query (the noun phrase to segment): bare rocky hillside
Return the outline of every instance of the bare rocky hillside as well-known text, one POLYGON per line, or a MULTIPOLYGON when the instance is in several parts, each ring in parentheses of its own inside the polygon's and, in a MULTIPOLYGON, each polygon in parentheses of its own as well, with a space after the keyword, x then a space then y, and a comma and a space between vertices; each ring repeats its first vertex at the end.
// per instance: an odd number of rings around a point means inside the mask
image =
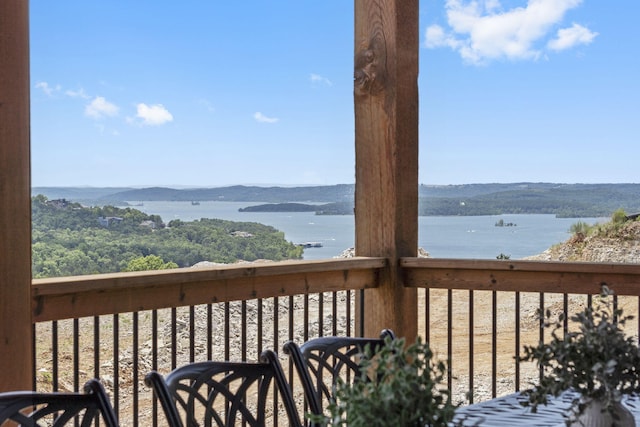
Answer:
POLYGON ((553 246, 541 254, 526 258, 531 260, 554 261, 597 262, 640 263, 640 220, 626 222, 616 227, 610 223, 599 226, 600 232, 597 225, 594 234, 587 233, 587 235, 577 234, 573 236, 565 242, 553 246))

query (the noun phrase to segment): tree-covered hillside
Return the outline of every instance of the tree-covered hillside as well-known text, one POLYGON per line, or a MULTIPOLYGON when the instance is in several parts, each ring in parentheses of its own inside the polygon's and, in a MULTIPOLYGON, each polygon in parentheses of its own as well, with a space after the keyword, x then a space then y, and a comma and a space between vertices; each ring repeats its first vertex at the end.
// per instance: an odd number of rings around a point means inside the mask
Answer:
POLYGON ((239 260, 252 261, 258 259, 280 260, 301 258, 303 249, 284 239, 284 234, 272 227, 256 223, 206 219, 190 222, 172 221, 166 226, 158 215, 149 215, 132 208, 118 208, 111 206, 86 208, 77 203, 60 200, 48 200, 45 196, 39 195, 32 199, 32 245, 33 251, 32 268, 34 278, 52 277, 125 271, 135 269, 141 259, 152 255, 161 259, 164 264, 174 263, 180 267, 187 267, 202 261, 229 263, 239 260))
MULTIPOLYGON (((640 212, 640 184, 580 184, 534 183, 507 183, 447 185, 420 185, 418 191, 420 206, 419 214, 425 216, 449 216, 515 214, 551 214, 561 217, 593 217, 608 216, 616 210, 621 208, 628 212, 640 212)), ((94 205, 111 205, 124 206, 130 201, 247 201, 247 210, 274 211, 298 211, 302 209, 317 210, 318 214, 353 214, 354 190, 353 183, 327 186, 281 187, 237 186, 210 188, 179 189, 160 187, 133 189, 106 189, 70 188, 66 189, 60 188, 37 188, 31 189, 52 198, 63 198, 94 205), (322 209, 318 211, 318 205, 301 207, 304 202, 325 203, 322 209), (251 206, 257 202, 270 204, 257 207, 251 206)))
POLYGON ((285 203, 264 204, 249 206, 245 208, 240 208, 239 212, 315 212, 316 215, 353 215, 353 202, 333 202, 335 203, 317 204, 285 203))
POLYGON ((281 187, 236 186, 209 188, 177 189, 158 187, 138 189, 114 193, 103 197, 112 200, 130 201, 134 200, 155 201, 248 201, 253 202, 258 201, 274 203, 287 202, 329 202, 349 200, 353 199, 354 185, 340 184, 339 185, 325 186, 281 187))
POLYGON ((519 214, 552 214, 558 217, 570 218, 591 217, 608 217, 618 209, 623 209, 629 212, 640 212, 640 185, 634 184, 574 184, 572 185, 523 185, 518 188, 506 189, 499 191, 456 197, 425 197, 420 199, 420 215, 438 215, 447 216, 519 214))

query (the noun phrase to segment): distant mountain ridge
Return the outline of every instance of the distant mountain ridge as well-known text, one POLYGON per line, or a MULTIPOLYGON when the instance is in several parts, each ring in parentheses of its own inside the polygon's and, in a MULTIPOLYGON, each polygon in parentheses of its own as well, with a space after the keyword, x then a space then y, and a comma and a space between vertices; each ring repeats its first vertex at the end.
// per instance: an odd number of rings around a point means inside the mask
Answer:
MULTIPOLYGON (((608 216, 614 211, 621 208, 630 213, 640 212, 640 184, 576 184, 519 182, 515 183, 465 184, 457 185, 419 185, 420 215, 491 215, 529 213, 552 214, 563 217, 589 217, 608 216)), ((345 213, 352 213, 355 188, 354 184, 339 184, 326 186, 270 187, 236 185, 224 187, 179 189, 166 187, 132 188, 50 187, 33 187, 32 195, 42 194, 51 199, 63 198, 91 205, 124 205, 128 202, 161 201, 225 201, 258 203, 339 203, 345 206, 345 213)))
POLYGON ((138 189, 129 189, 108 194, 101 197, 103 199, 130 201, 245 201, 253 202, 260 201, 275 203, 294 202, 331 202, 349 200, 353 200, 354 186, 346 184, 340 184, 329 186, 276 187, 245 186, 239 185, 225 187, 178 189, 163 187, 154 187, 138 189))

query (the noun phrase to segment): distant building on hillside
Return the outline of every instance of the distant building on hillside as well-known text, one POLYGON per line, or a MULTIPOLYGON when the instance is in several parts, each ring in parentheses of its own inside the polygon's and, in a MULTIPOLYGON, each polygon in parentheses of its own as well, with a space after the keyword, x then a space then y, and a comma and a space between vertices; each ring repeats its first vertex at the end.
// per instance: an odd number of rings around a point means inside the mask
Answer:
POLYGON ((140 223, 140 226, 149 228, 154 229, 156 228, 156 223, 153 221, 149 220, 145 220, 140 223))
POLYGON ((46 204, 54 207, 58 209, 63 209, 69 206, 70 202, 63 198, 64 199, 58 199, 47 201, 46 204))
POLYGON ((98 220, 101 226, 105 227, 109 227, 111 224, 115 223, 119 223, 124 219, 120 217, 99 217, 98 220))

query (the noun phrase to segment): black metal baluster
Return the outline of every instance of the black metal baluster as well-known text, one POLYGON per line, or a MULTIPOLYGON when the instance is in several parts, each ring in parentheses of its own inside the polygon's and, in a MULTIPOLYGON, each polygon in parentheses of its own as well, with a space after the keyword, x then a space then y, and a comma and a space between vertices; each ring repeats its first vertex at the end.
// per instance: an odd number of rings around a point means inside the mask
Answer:
POLYGON ((207 337, 206 341, 207 351, 207 360, 213 360, 213 348, 212 350, 213 342, 213 308, 212 304, 207 304, 207 337))
POLYGON ((320 337, 324 336, 324 321, 323 323, 324 315, 324 295, 321 291, 319 294, 318 292, 318 336, 320 337))
POLYGON ((241 361, 247 361, 247 304, 246 300, 242 300, 241 305, 241 361))
POLYGON ((333 336, 337 336, 338 334, 338 310, 337 303, 338 295, 337 291, 333 291, 332 294, 333 299, 332 302, 332 307, 333 325, 332 330, 333 336))
POLYGON ((171 348, 171 370, 176 369, 177 365, 177 311, 174 306, 171 310, 171 341, 172 339, 171 348))
POLYGON ((496 379, 497 371, 497 292, 492 290, 492 398, 495 398, 497 395, 497 383, 496 379))
POLYGON ((52 382, 52 390, 55 392, 59 391, 59 369, 58 362, 59 364, 58 345, 58 321, 52 321, 52 382))
MULTIPOLYGON (((152 370, 158 370, 158 310, 152 310, 152 370)), ((158 406, 156 398, 152 398, 152 406, 153 418, 152 422, 154 427, 158 427, 158 406)))
POLYGON ((451 390, 452 388, 452 369, 453 347, 453 337, 452 330, 453 322, 452 299, 452 290, 448 288, 447 295, 447 323, 448 327, 447 332, 447 379, 448 389, 451 390))
POLYGON ((133 330, 132 343, 133 348, 132 351, 132 359, 133 391, 133 406, 132 421, 134 427, 138 427, 139 401, 139 316, 138 312, 132 312, 132 326, 133 330))
POLYGON ((521 305, 520 292, 516 291, 515 294, 515 362, 515 392, 520 391, 520 376, 521 374, 520 369, 521 367, 519 362, 520 356, 521 334, 520 323, 521 325, 521 305))
POLYGON ((120 397, 119 386, 119 315, 114 313, 113 318, 113 385, 113 392, 114 410, 119 417, 119 401, 120 397))
MULTIPOLYGON (((474 316, 474 290, 469 290, 469 357, 469 404, 473 403, 474 399, 474 337, 475 333, 474 316)), ((426 291, 428 294, 428 289, 426 291)))
POLYGON ((189 306, 189 329, 190 327, 189 334, 189 347, 190 355, 189 359, 192 364, 195 360, 195 316, 196 318, 195 311, 195 306, 189 306))

